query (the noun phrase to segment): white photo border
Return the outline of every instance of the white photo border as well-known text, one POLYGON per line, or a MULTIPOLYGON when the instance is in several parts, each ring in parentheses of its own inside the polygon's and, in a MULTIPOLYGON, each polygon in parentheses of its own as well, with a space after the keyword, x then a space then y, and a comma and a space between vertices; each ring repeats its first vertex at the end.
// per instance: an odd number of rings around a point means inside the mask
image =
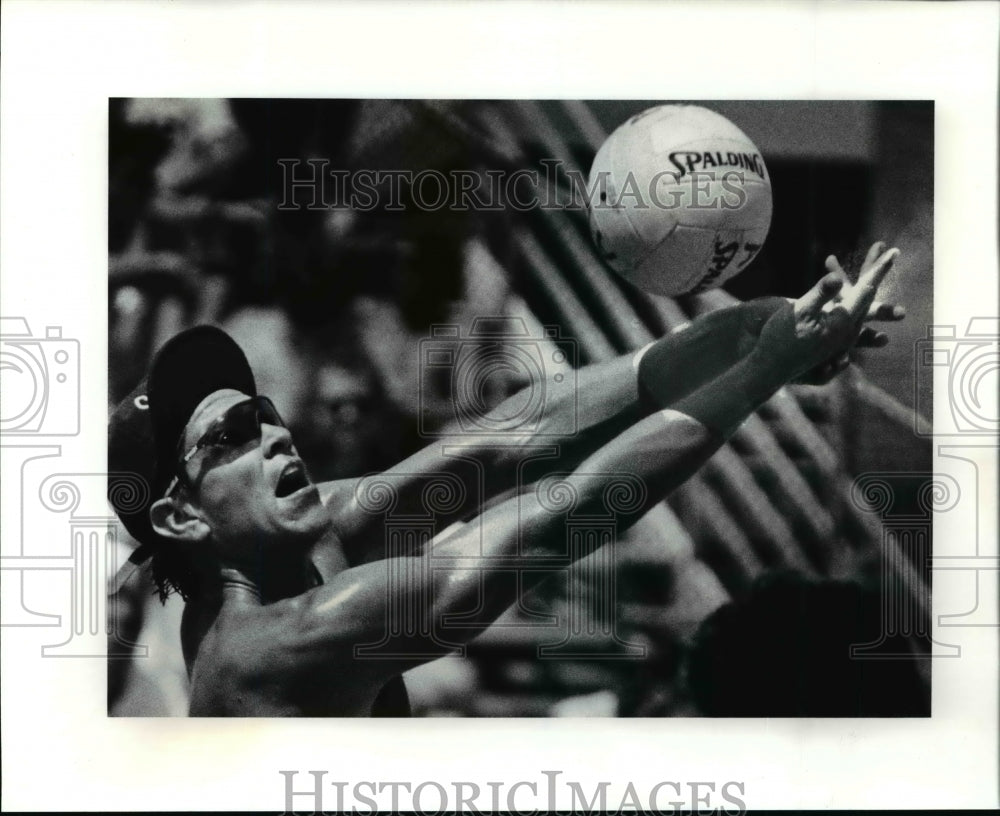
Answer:
MULTIPOLYGON (((60 2, 11 0, 3 5, 0 87, 2 98, 2 314, 25 316, 35 325, 59 325, 81 348, 81 434, 58 441, 67 470, 100 471, 106 458, 107 328, 107 113, 109 96, 203 96, 716 99, 927 99, 935 101, 935 321, 962 326, 997 302, 997 35, 1000 7, 989 3, 854 2, 845 4, 761 2, 719 3, 348 3, 60 2)), ((340 781, 541 781, 541 770, 557 770, 578 781, 609 780, 647 790, 659 781, 743 781, 748 808, 990 807, 998 805, 998 630, 949 628, 945 641, 962 645, 962 658, 934 662, 933 718, 908 720, 679 720, 465 721, 111 719, 106 716, 103 660, 43 660, 31 629, 5 629, 2 641, 3 805, 4 810, 282 810, 285 770, 323 770, 340 781)), ((967 583, 946 580, 934 597, 936 613, 968 609, 967 583)), ((950 529, 936 526, 935 555, 962 555, 966 529, 950 529)), ((982 554, 996 555, 996 506, 980 508, 982 554)), ((976 452, 982 474, 996 497, 996 447, 976 452)), ((4 514, 3 537, 18 535, 18 518, 4 514)))

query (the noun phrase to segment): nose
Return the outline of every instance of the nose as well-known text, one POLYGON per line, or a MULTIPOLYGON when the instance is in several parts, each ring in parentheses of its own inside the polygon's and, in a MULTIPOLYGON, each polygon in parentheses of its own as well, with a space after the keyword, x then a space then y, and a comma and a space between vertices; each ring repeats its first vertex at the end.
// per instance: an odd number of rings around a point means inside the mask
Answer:
POLYGON ((270 458, 283 453, 290 454, 295 452, 290 431, 282 426, 261 423, 261 449, 265 458, 270 458))

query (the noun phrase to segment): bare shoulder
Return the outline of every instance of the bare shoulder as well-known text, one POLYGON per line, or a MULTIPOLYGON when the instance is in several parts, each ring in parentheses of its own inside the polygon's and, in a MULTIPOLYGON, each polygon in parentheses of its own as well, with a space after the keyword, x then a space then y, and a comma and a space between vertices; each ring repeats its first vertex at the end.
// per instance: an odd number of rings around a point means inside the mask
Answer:
POLYGON ((350 534, 350 519, 353 515, 352 509, 355 505, 358 488, 362 481, 362 477, 323 482, 317 485, 321 500, 327 509, 331 519, 338 528, 338 532, 342 537, 350 534))
POLYGON ((348 505, 354 496, 361 477, 343 479, 318 483, 321 500, 333 512, 348 505))
POLYGON ((338 657, 340 652, 348 649, 358 635, 356 617, 345 602, 354 583, 351 574, 357 570, 346 570, 327 583, 294 597, 266 605, 224 609, 220 614, 212 631, 217 651, 229 662, 241 663, 246 658, 252 658, 253 667, 286 671, 292 666, 311 664, 313 668, 325 659, 338 657))
POLYGON ((352 549, 356 547, 359 536, 363 536, 365 519, 354 511, 356 504, 356 493, 363 478, 357 477, 319 483, 318 487, 321 500, 326 508, 335 532, 345 547, 352 549))
POLYGON ((321 623, 316 614, 324 601, 313 592, 265 606, 223 610, 204 638, 194 662, 191 681, 191 715, 198 716, 348 716, 367 713, 373 678, 371 661, 355 661, 352 656, 357 633, 346 616, 340 620, 335 609, 325 608, 321 623))

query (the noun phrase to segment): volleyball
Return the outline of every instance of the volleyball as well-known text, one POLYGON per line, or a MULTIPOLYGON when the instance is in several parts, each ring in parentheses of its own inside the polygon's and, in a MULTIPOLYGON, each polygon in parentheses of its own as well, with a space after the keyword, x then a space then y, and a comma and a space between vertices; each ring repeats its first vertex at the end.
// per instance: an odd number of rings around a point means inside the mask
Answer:
POLYGON ((590 230, 597 250, 614 271, 649 293, 672 296, 719 287, 746 268, 758 254, 767 237, 772 215, 772 193, 769 175, 759 149, 736 125, 720 114, 701 106, 672 104, 653 107, 630 118, 608 137, 595 156, 588 180, 590 230))

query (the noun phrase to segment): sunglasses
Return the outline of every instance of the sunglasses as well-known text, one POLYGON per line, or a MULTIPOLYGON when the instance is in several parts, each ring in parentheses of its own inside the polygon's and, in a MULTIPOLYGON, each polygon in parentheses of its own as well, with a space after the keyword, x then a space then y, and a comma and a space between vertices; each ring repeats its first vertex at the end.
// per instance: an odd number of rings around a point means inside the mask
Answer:
POLYGON ((196 443, 181 456, 179 449, 176 474, 163 495, 167 498, 182 479, 186 479, 186 466, 201 450, 212 449, 221 453, 235 451, 261 439, 261 425, 265 424, 281 427, 286 427, 271 400, 264 396, 256 396, 233 406, 214 421, 196 443))

